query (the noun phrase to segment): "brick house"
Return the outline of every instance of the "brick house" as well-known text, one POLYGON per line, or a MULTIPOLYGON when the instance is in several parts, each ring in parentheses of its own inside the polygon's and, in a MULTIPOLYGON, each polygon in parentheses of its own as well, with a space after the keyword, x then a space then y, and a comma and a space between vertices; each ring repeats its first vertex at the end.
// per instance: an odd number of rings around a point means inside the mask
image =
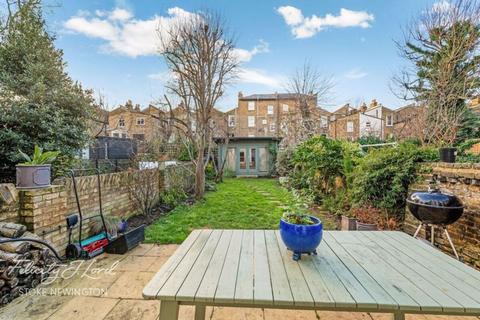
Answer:
MULTIPOLYGON (((227 122, 232 136, 239 137, 277 137, 288 138, 290 136, 295 136, 298 129, 298 122, 301 118, 300 109, 298 105, 298 100, 296 95, 287 93, 261 94, 254 94, 245 96, 240 92, 238 95, 238 106, 235 108, 226 112, 227 122)), ((314 94, 306 98, 312 120, 316 126, 315 130, 317 134, 326 134, 328 131, 328 118, 331 114, 327 111, 317 107, 317 98, 314 94)))
POLYGON ((394 132, 394 127, 395 111, 392 110, 380 104, 375 100, 373 100, 368 106, 364 104, 357 109, 352 107, 348 104, 345 105, 333 112, 330 120, 328 134, 331 138, 338 139, 356 140, 362 137, 370 136, 374 136, 382 139, 386 139, 393 136, 394 132))
POLYGON ((135 105, 129 100, 122 106, 120 106, 109 112, 107 134, 112 137, 131 138, 141 142, 151 140, 160 134, 159 130, 161 122, 158 118, 164 113, 159 109, 151 105, 141 111, 139 104, 135 105))

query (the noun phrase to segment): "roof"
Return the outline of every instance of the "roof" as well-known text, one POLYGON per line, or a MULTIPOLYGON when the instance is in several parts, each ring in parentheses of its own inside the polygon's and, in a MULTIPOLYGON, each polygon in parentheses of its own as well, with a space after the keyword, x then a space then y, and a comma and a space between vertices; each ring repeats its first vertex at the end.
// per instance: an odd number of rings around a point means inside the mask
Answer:
MULTIPOLYGON (((276 141, 280 141, 283 139, 278 137, 264 136, 258 136, 256 137, 230 137, 229 140, 230 142, 241 141, 260 141, 265 140, 276 141)), ((214 140, 216 142, 221 142, 227 138, 223 137, 215 137, 214 140)))
MULTIPOLYGON (((298 94, 292 93, 274 93, 272 94, 254 94, 246 96, 240 97, 239 100, 263 100, 292 99, 296 99, 297 95, 298 94)), ((315 95, 304 95, 313 98, 311 99, 316 99, 315 95)))

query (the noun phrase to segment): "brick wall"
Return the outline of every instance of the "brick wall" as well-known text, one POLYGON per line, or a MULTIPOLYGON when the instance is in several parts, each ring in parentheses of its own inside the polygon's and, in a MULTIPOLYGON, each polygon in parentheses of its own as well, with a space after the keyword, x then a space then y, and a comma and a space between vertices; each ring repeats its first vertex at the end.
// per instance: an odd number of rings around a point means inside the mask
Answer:
MULTIPOLYGON (((410 191, 423 190, 427 189, 427 180, 434 178, 438 182, 441 191, 453 193, 461 199, 465 207, 464 215, 455 223, 447 227, 449 233, 459 254, 464 261, 480 270, 480 164, 459 164, 435 163, 423 166, 424 171, 429 173, 423 175, 419 182, 410 187, 410 191)), ((444 234, 438 229, 435 233, 435 245, 448 254, 454 255, 444 234)), ((419 223, 407 209, 404 227, 404 231, 412 235, 419 223)), ((420 237, 430 240, 430 230, 421 229, 420 237)))
MULTIPOLYGON (((62 255, 67 243, 67 231, 65 217, 78 212, 72 183, 70 179, 55 180, 54 184, 50 188, 22 190, 18 192, 18 198, 13 202, 7 205, 4 200, 0 206, 0 221, 18 222, 26 225, 29 230, 52 243, 62 255)), ((121 217, 130 215, 138 211, 134 201, 130 195, 129 183, 145 183, 143 179, 138 179, 138 175, 143 174, 139 171, 126 171, 118 173, 113 173, 100 175, 100 182, 102 194, 102 206, 104 215, 113 215, 121 217)), ((175 183, 187 189, 193 185, 193 170, 191 164, 184 164, 152 171, 153 175, 151 180, 152 186, 157 192, 161 192, 175 183)), ((83 217, 87 217, 98 214, 99 209, 97 176, 86 176, 76 178, 83 217)), ((6 185, 0 185, 1 191, 6 185)))

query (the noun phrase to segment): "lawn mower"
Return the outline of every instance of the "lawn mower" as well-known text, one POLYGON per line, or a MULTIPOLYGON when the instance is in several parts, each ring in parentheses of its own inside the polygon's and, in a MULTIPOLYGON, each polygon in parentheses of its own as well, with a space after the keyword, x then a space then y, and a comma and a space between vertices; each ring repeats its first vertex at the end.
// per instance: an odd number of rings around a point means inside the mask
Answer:
POLYGON ((76 178, 76 172, 91 170, 93 169, 78 169, 76 170, 71 170, 70 173, 78 211, 78 215, 74 214, 67 217, 66 221, 69 234, 68 239, 68 244, 66 248, 66 257, 69 259, 90 259, 104 252, 104 248, 110 243, 110 237, 108 233, 102 209, 102 199, 100 177, 100 172, 98 169, 94 169, 97 177, 97 181, 99 204, 99 214, 84 218, 82 214, 82 210, 78 193, 76 178), (97 234, 82 240, 83 223, 96 217, 100 217, 103 227, 103 231, 97 234), (73 230, 78 224, 78 242, 72 243, 72 236, 73 230))

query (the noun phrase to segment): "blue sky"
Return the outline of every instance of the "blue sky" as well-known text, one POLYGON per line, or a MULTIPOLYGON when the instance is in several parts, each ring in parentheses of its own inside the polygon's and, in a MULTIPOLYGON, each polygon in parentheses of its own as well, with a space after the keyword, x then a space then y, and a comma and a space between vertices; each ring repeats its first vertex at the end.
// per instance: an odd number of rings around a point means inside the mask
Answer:
POLYGON ((163 92, 163 82, 168 73, 162 60, 157 54, 158 45, 155 31, 158 25, 165 28, 177 18, 199 10, 209 9, 220 12, 228 22, 230 30, 235 34, 239 57, 243 60, 240 79, 228 88, 224 98, 219 102, 218 107, 225 110, 235 107, 238 90, 248 94, 284 91, 284 80, 307 59, 325 75, 332 76, 336 84, 327 108, 331 110, 344 103, 349 102, 355 105, 375 98, 388 107, 396 108, 405 104, 391 93, 389 85, 392 76, 404 62, 398 56, 394 41, 402 38, 402 26, 433 2, 424 0, 321 0, 289 1, 251 0, 233 1, 222 0, 210 1, 96 0, 86 1, 64 0, 60 6, 47 10, 48 28, 57 35, 56 45, 63 50, 69 73, 75 79, 103 94, 111 108, 129 99, 144 106, 160 97, 163 92))

